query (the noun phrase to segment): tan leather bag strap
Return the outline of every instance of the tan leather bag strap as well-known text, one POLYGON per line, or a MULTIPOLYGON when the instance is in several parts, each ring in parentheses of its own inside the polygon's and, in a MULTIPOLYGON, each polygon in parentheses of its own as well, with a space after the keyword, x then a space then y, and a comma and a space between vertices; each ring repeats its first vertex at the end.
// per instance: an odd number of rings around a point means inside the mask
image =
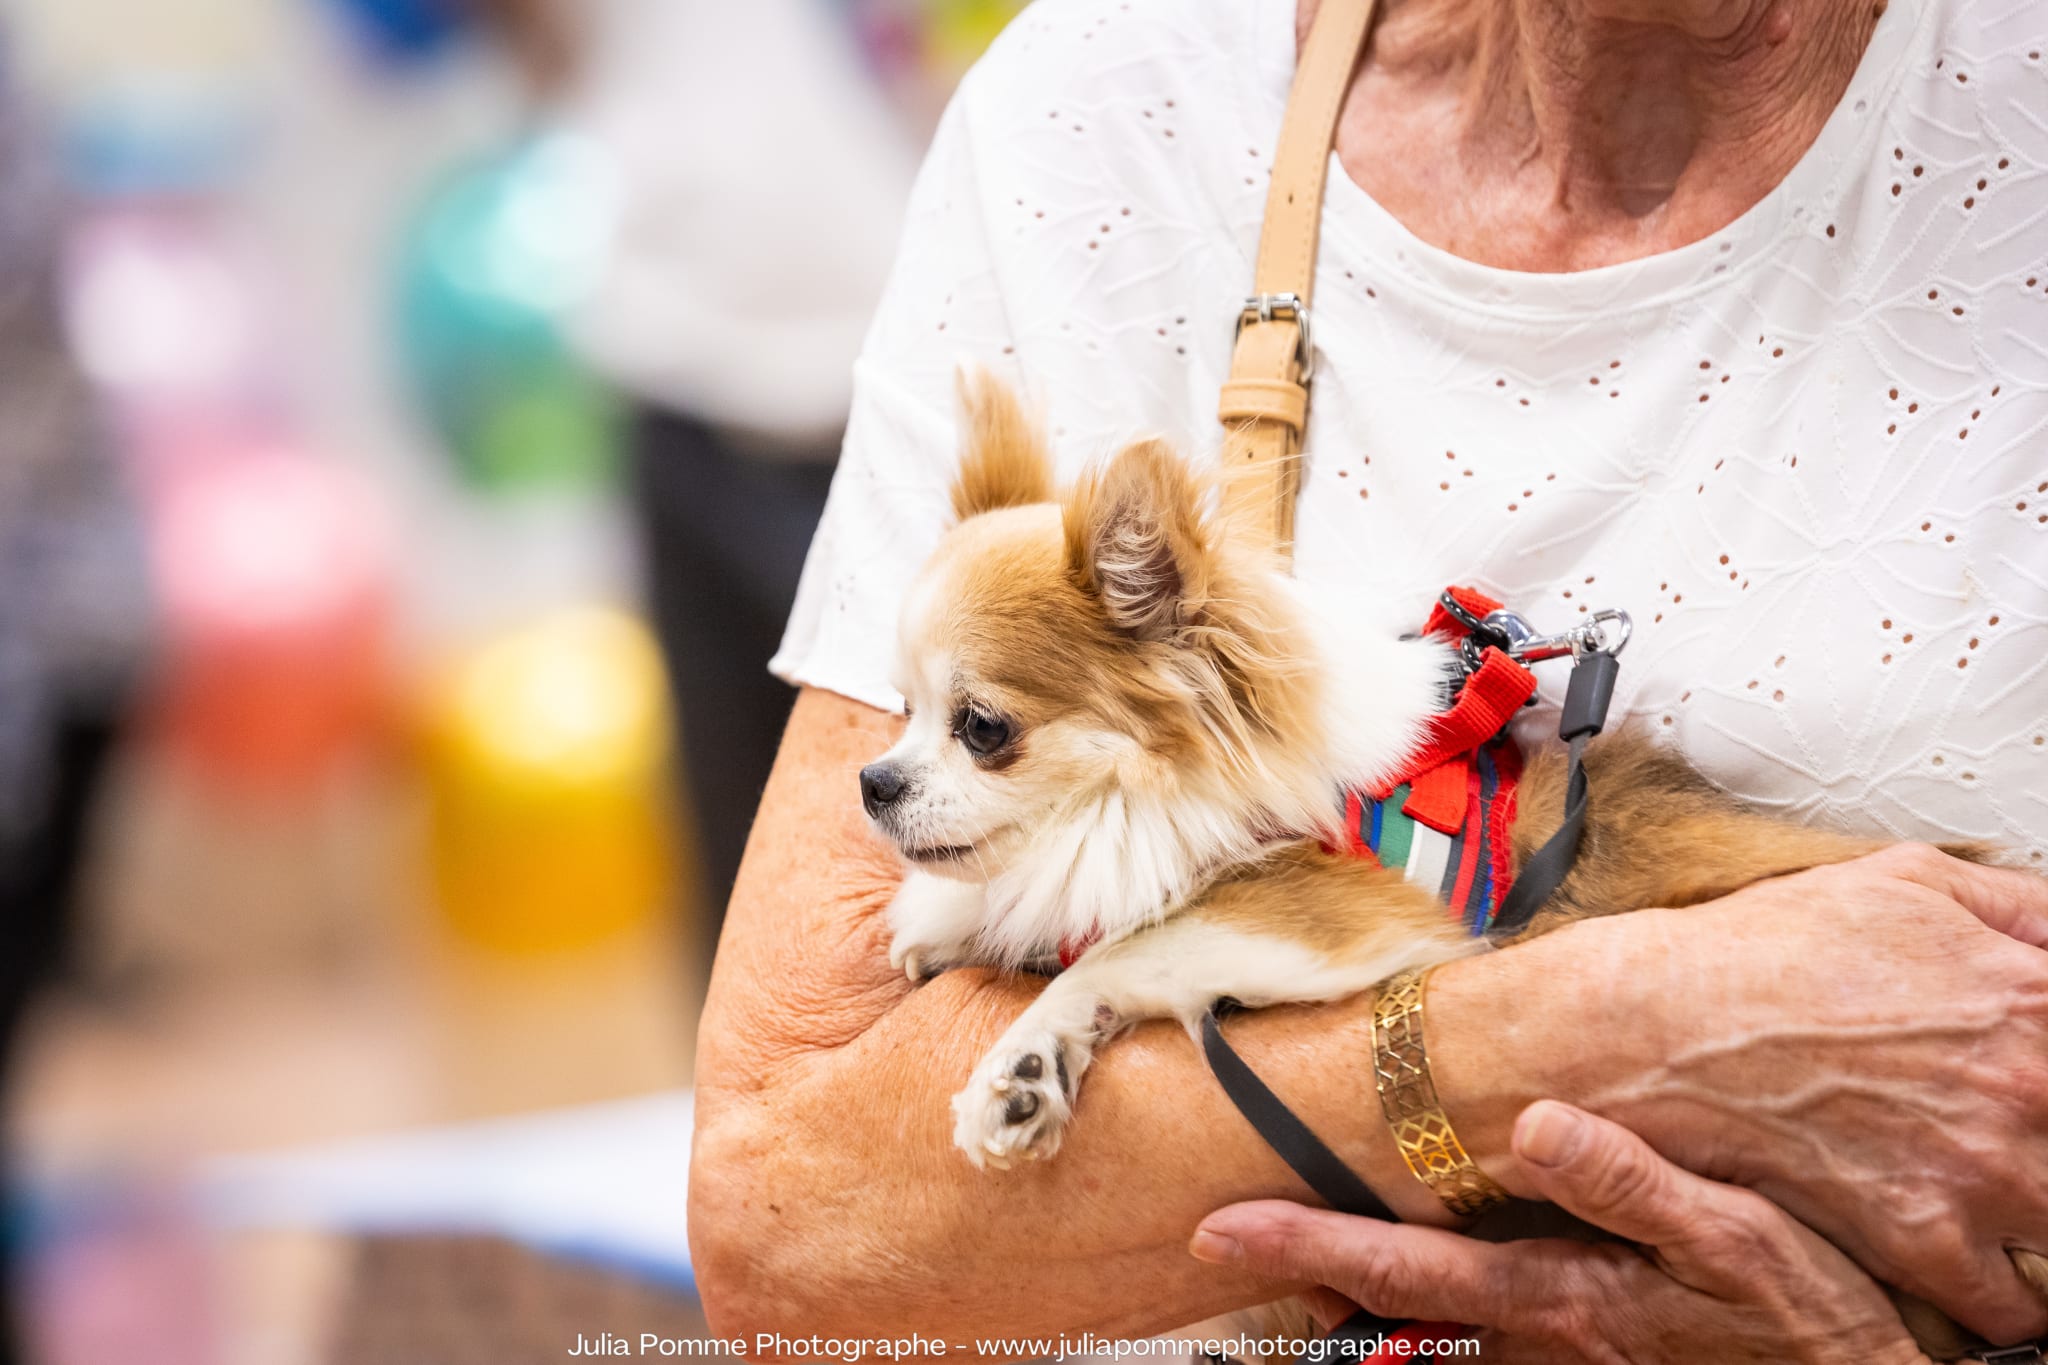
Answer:
POLYGON ((1241 313, 1229 379, 1222 386, 1219 415, 1224 426, 1225 508, 1231 519, 1291 556, 1301 446, 1313 368, 1310 308, 1325 179, 1337 116, 1370 28, 1375 0, 1321 0, 1302 49, 1277 145, 1254 275, 1254 292, 1241 313))

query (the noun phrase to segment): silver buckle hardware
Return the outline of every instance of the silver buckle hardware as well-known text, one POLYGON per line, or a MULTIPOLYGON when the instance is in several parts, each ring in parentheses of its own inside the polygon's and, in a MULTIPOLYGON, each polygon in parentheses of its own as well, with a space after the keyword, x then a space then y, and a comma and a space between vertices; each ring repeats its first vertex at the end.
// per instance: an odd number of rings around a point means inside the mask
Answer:
POLYGON ((1252 321, 1269 322, 1279 319, 1296 321, 1298 329, 1296 352, 1299 382, 1305 385, 1313 378, 1315 361, 1310 326, 1310 309, 1299 296, 1290 292, 1248 296, 1244 302, 1237 321, 1236 330, 1237 335, 1252 321))
POLYGON ((1463 607, 1448 591, 1439 599, 1443 608, 1469 632, 1460 645, 1460 660, 1467 675, 1479 669, 1486 647, 1497 647, 1518 663, 1526 664, 1569 655, 1576 659, 1594 651, 1619 655, 1632 636, 1632 620, 1624 610, 1602 609, 1563 631, 1540 636, 1524 617, 1502 608, 1480 618, 1463 607))
POLYGON ((2041 1343, 1987 1350, 1966 1358, 1984 1365, 2039 1365, 2048 1360, 2048 1355, 2044 1355, 2041 1343))
POLYGON ((1525 619, 1510 611, 1500 610, 1487 614, 1480 626, 1506 638, 1507 643, 1501 647, 1512 659, 1525 663, 1569 655, 1578 658, 1589 652, 1602 651, 1618 655, 1632 636, 1632 620, 1626 612, 1614 609, 1602 609, 1566 630, 1550 635, 1537 635, 1525 619))

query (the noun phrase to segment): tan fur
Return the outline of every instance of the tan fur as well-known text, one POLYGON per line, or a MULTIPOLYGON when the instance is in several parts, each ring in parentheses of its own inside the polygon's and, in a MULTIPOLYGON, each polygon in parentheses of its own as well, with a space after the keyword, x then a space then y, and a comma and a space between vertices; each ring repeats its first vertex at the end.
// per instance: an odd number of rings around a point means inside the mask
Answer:
POLYGON ((1084 475, 1066 498, 1063 517, 1067 561, 1085 591, 1100 600, 1113 627, 1142 638, 1162 638, 1198 622, 1211 609, 1209 576, 1216 559, 1210 530, 1202 523, 1196 486, 1187 466, 1161 441, 1146 441, 1128 447, 1105 467, 1084 475))
POLYGON ((1421 940, 1440 939, 1448 951, 1469 946, 1469 935, 1448 917, 1435 897, 1371 860, 1327 853, 1314 843, 1298 842, 1275 847, 1260 862, 1239 868, 1217 880, 1187 912, 1233 929, 1298 942, 1326 958, 1340 960, 1365 950, 1371 940, 1397 933, 1421 940))
MULTIPOLYGON (((1546 916, 1584 917, 1648 907, 1681 907, 1715 899, 1764 878, 1848 860, 1876 850, 1883 843, 1803 827, 1750 810, 1704 780, 1679 757, 1637 733, 1625 729, 1591 743, 1584 756, 1590 791, 1586 829, 1571 872, 1546 906, 1546 916)), ((1517 817, 1510 840, 1516 870, 1555 832, 1563 817, 1568 768, 1566 751, 1554 745, 1530 753, 1517 794, 1517 817)))
POLYGON ((980 513, 1046 501, 1052 497, 1051 460, 1041 431, 1025 413, 1012 389, 984 373, 961 373, 955 382, 967 420, 967 438, 951 498, 955 517, 963 521, 980 513))

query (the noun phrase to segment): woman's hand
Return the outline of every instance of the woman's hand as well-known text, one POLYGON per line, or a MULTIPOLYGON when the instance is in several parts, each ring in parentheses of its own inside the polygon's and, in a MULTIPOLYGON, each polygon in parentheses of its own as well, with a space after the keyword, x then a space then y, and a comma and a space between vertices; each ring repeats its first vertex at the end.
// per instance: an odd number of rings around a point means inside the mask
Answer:
POLYGON ((1994 1342, 2034 1337, 2048 1328, 2048 1308, 2013 1267, 2008 1248, 2048 1249, 2048 951, 2048 883, 2023 873, 1973 866, 1924 847, 1900 846, 1853 862, 1758 884, 1711 904, 1582 923, 1500 954, 1443 967, 1430 987, 1431 1051, 1440 1093, 1473 1154, 1514 1193, 1541 1193, 1540 1173, 1511 1157, 1505 1116, 1542 1097, 1565 1097, 1630 1129, 1685 1169, 1753 1188, 1837 1244, 1876 1277, 1922 1296, 1994 1342), (1603 989, 1516 997, 1545 979, 1602 983, 1603 989))
POLYGON ((1513 1149, 1536 1194, 1643 1248, 1549 1240, 1488 1244, 1434 1229, 1382 1223, 1270 1201, 1226 1207, 1203 1221, 1189 1248, 1198 1259, 1242 1268, 1276 1281, 1329 1287, 1311 1300, 1326 1328, 1360 1305, 1385 1317, 1467 1323, 1482 1328, 1484 1358, 1506 1362, 1590 1361, 1653 1365, 1663 1362, 1797 1362, 1801 1365, 1927 1365, 1882 1290, 1841 1254, 1755 1193, 1703 1180, 1669 1164, 1625 1128, 1547 1101, 1526 1109, 1513 1131, 1513 1149))

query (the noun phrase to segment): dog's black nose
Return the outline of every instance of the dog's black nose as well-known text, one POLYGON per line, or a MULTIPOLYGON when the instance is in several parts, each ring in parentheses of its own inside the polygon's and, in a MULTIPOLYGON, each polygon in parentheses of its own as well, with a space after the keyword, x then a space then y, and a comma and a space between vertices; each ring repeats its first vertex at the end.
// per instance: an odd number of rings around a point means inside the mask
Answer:
POLYGON ((877 762, 864 767, 860 773, 860 783, 865 810, 872 817, 877 816, 902 795, 905 785, 901 772, 893 763, 877 762))

